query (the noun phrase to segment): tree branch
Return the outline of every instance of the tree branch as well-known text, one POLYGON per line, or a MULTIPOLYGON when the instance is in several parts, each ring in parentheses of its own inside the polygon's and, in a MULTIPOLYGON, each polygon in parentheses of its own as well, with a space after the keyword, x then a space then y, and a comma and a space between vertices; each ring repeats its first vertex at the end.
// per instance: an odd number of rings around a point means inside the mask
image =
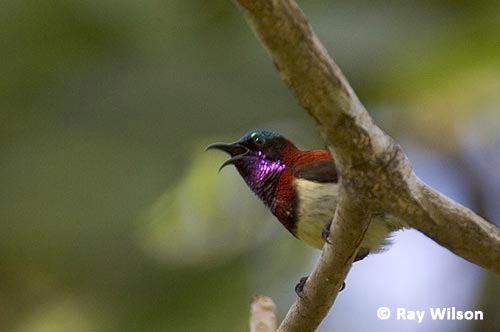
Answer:
POLYGON ((352 264, 371 219, 370 210, 361 205, 362 201, 357 198, 354 192, 345 191, 341 188, 343 192, 339 194, 340 200, 337 207, 331 228, 330 240, 333 245, 325 245, 322 254, 303 288, 302 298, 297 299, 288 312, 285 318, 280 325, 278 332, 299 331, 314 331, 326 315, 333 304, 345 278, 352 264))
POLYGON ((312 31, 301 11, 292 0, 238 0, 257 34, 270 52, 282 77, 288 84, 302 105, 316 121, 326 143, 335 157, 344 185, 364 194, 372 205, 404 219, 409 225, 419 230, 460 256, 476 264, 500 273, 500 229, 461 205, 428 187, 415 176, 409 162, 398 144, 376 126, 354 93, 340 70, 330 58, 312 31))
POLYGON ((322 256, 305 287, 305 307, 299 299, 292 307, 278 331, 313 331, 332 305, 342 278, 346 275, 356 249, 352 244, 359 244, 367 223, 367 216, 362 211, 384 211, 399 218, 458 255, 484 268, 500 273, 500 229, 454 201, 428 187, 416 177, 408 160, 399 145, 379 128, 374 123, 336 64, 332 60, 313 32, 302 12, 292 0, 237 0, 258 37, 270 53, 279 72, 302 106, 316 121, 324 140, 334 157, 341 176, 342 194, 340 198, 343 203, 338 207, 332 229, 335 246, 325 246, 322 256))

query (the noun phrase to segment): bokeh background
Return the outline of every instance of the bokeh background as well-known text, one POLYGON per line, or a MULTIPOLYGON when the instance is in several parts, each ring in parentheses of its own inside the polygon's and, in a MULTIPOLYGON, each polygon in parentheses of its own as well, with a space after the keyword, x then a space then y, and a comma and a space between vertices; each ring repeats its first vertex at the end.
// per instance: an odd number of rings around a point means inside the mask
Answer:
MULTIPOLYGON (((0 332, 246 331, 249 300, 259 292, 270 296, 277 302, 281 318, 295 298, 293 287, 299 278, 309 273, 318 253, 290 237, 249 191, 233 169, 227 168, 218 175, 217 168, 226 156, 203 148, 213 141, 233 141, 253 127, 278 130, 304 148, 323 147, 312 120, 298 106, 278 76, 271 61, 231 1, 156 0, 142 1, 86 0, 2 0, 0 8, 0 332)), ((421 179, 494 222, 500 221, 500 1, 332 1, 301 1, 301 5, 319 36, 380 126, 402 143, 421 179)), ((500 278, 457 257, 414 230, 396 233, 392 250, 355 264, 347 280, 347 287, 318 331, 500 331, 500 278), (376 319, 378 306, 416 310, 453 306, 461 310, 484 310, 484 322, 425 320, 421 323, 376 319)))

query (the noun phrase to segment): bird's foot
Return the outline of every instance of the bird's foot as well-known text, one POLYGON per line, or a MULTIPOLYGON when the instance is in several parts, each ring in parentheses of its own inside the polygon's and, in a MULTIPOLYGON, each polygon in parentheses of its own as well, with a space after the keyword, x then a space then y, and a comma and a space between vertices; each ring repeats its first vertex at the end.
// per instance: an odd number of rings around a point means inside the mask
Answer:
POLYGON ((327 223, 326 223, 323 228, 322 231, 322 238, 324 241, 325 242, 331 245, 332 245, 332 242, 329 241, 330 229, 332 221, 331 221, 327 223))
POLYGON ((295 288, 295 292, 299 298, 300 297, 302 300, 303 289, 308 278, 308 276, 304 277, 302 277, 296 285, 295 288))
MULTIPOLYGON (((301 278, 295 287, 295 291, 298 297, 300 297, 302 300, 303 298, 303 290, 306 283, 308 279, 308 276, 301 278)), ((340 292, 345 289, 346 285, 345 281, 343 281, 339 291, 340 292)))

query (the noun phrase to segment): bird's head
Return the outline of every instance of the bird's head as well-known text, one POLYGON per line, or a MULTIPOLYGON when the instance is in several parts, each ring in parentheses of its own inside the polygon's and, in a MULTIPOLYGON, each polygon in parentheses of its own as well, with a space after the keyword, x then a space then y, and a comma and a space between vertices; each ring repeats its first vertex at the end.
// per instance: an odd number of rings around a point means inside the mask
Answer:
POLYGON ((237 141, 233 143, 215 143, 208 146, 206 150, 213 149, 217 149, 228 153, 232 157, 221 165, 220 170, 224 167, 233 164, 240 172, 248 168, 265 171, 269 169, 282 168, 285 166, 285 162, 286 154, 297 149, 289 140, 275 132, 255 129, 248 132, 237 141))

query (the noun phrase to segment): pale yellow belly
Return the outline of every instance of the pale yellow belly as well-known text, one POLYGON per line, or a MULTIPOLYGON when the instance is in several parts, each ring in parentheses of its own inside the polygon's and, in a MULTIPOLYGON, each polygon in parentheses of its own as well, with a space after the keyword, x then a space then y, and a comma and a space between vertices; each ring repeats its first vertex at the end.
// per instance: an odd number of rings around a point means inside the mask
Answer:
MULTIPOLYGON (((295 180, 295 185, 300 186, 300 190, 297 190, 298 196, 297 217, 296 236, 314 248, 321 249, 324 243, 322 236, 322 230, 325 224, 329 222, 333 217, 337 203, 338 185, 334 183, 319 183, 302 179, 295 180)), ((389 244, 388 237, 390 232, 400 227, 395 220, 388 218, 374 217, 360 246, 367 249, 371 252, 375 252, 383 249, 385 245, 389 244)))

